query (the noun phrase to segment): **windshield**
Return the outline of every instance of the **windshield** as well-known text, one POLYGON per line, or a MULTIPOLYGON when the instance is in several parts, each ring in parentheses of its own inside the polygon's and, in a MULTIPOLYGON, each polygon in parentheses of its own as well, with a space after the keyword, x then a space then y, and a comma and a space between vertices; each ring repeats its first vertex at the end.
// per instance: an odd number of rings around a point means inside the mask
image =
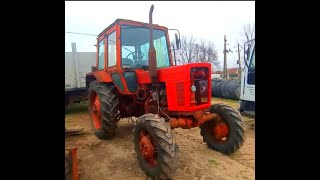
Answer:
MULTIPOLYGON (((144 66, 148 66, 148 56, 150 36, 150 31, 148 28, 123 25, 121 28, 121 47, 122 67, 131 68, 141 68, 144 66)), ((156 52, 157 64, 157 68, 161 68, 170 66, 167 42, 166 35, 165 31, 161 30, 154 29, 153 32, 154 41, 154 45, 156 52)))

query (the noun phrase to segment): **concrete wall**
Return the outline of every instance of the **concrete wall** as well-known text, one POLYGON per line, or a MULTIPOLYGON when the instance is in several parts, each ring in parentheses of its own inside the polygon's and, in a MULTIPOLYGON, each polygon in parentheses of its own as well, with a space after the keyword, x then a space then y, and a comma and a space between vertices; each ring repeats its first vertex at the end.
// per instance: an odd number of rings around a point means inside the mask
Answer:
POLYGON ((80 88, 85 87, 85 77, 86 73, 91 72, 91 66, 95 66, 96 64, 96 53, 94 52, 76 52, 76 49, 75 52, 65 52, 65 90, 76 88, 80 88))

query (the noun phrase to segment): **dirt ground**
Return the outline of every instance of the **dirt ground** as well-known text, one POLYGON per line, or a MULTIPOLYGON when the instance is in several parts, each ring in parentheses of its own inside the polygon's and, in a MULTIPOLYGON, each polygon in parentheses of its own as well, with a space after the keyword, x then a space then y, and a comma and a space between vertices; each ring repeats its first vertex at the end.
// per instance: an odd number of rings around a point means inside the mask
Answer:
MULTIPOLYGON (((94 135, 91 123, 87 111, 86 105, 78 105, 78 107, 71 107, 65 118, 65 124, 67 128, 74 128, 78 127, 85 128, 84 132, 80 135, 65 137, 65 143, 66 147, 77 147, 78 151, 80 175, 80 180, 105 180, 120 179, 145 180, 146 177, 140 168, 136 159, 136 155, 134 151, 133 138, 132 132, 134 125, 131 121, 124 119, 119 122, 116 137, 110 140, 100 140, 94 135)), ((208 148, 206 144, 202 140, 199 128, 187 129, 178 128, 173 130, 179 146, 180 152, 179 166, 172 179, 195 180, 211 180, 255 179, 255 139, 254 120, 246 117, 243 118, 247 124, 247 138, 242 148, 233 154, 228 156, 212 150, 208 148)), ((237 108, 238 102, 236 101, 213 98, 213 103, 225 103, 237 108)))

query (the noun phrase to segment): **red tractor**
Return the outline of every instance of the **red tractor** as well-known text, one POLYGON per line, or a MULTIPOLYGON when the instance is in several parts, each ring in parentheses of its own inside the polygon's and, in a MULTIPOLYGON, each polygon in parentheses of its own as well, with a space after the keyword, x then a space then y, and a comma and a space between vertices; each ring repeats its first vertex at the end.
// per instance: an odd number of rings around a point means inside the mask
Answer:
MULTIPOLYGON (((153 178, 167 179, 176 171, 177 167, 179 149, 172 130, 179 127, 187 129, 200 126, 203 141, 207 143, 208 147, 225 154, 233 153, 241 147, 245 139, 245 125, 239 112, 235 109, 223 104, 211 105, 211 63, 194 63, 178 66, 173 64, 172 52, 169 42, 168 31, 166 27, 152 24, 153 4, 149 14, 149 24, 130 20, 118 19, 98 35, 97 42, 97 61, 96 66, 92 68, 92 72, 86 75, 86 80, 88 91, 89 111, 96 137, 107 139, 114 137, 117 124, 121 118, 138 117, 133 132, 135 149, 140 166, 147 175, 153 178)), ((180 39, 176 33, 176 44, 178 48, 180 39)))

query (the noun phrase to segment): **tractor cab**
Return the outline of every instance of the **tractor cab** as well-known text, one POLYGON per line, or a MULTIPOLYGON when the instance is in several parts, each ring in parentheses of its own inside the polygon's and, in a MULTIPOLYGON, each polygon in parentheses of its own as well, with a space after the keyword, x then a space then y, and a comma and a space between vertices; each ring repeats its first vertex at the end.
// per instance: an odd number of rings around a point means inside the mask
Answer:
MULTIPOLYGON (((93 73, 99 74, 102 80, 113 81, 120 93, 129 95, 132 94, 136 94, 139 82, 137 73, 140 74, 142 82, 151 83, 151 80, 145 71, 149 69, 149 59, 150 39, 151 37, 153 40, 153 45, 156 52, 155 61, 154 59, 156 69, 169 67, 173 65, 168 34, 168 29, 165 27, 156 25, 152 25, 153 30, 152 37, 150 36, 150 24, 135 21, 120 19, 117 20, 100 33, 97 39, 97 63, 93 73)), ((180 42, 179 41, 176 35, 176 42, 180 42)))

